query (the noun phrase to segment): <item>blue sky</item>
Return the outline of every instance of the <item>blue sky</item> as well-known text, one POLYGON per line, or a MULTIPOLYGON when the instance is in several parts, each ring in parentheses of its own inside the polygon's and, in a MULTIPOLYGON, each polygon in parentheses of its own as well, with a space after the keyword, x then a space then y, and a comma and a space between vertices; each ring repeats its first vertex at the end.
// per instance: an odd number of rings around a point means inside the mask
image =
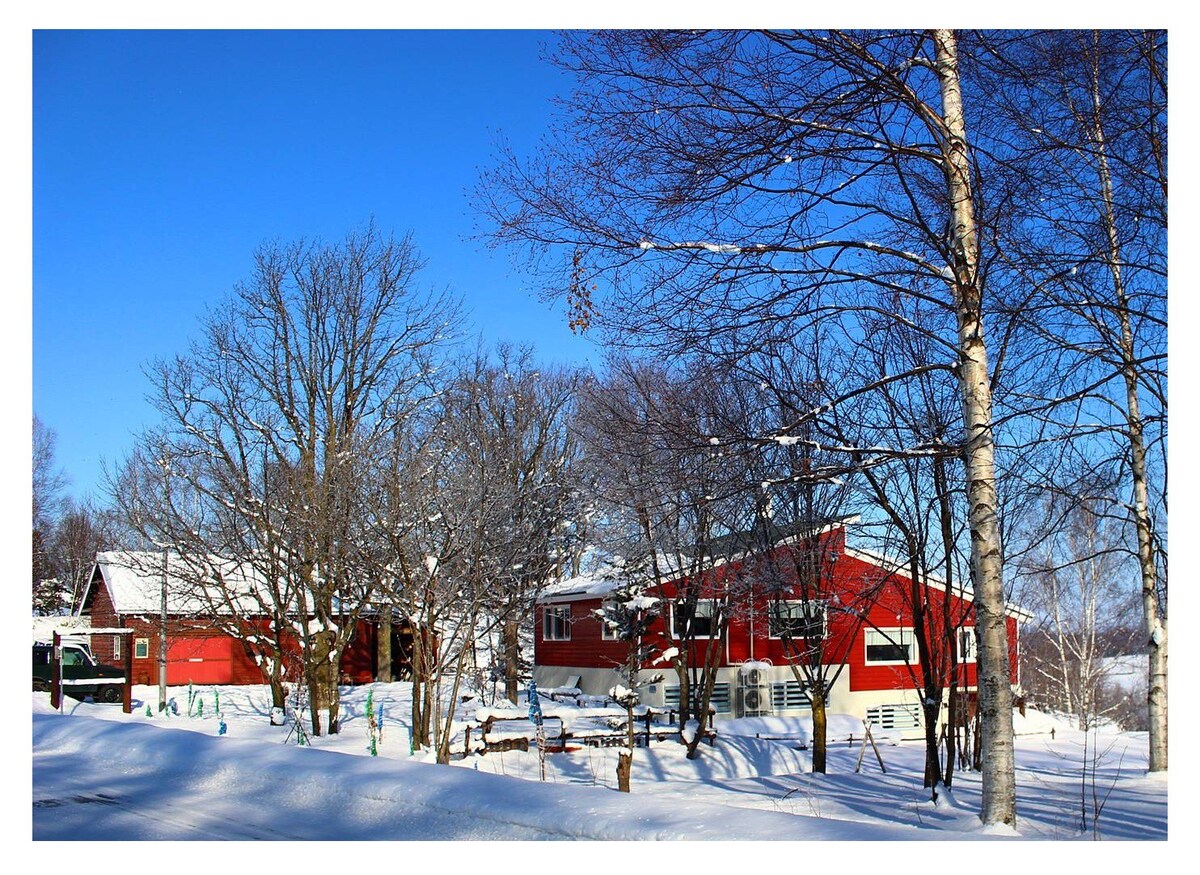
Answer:
POLYGON ((371 217, 385 230, 410 231, 428 262, 423 282, 462 294, 470 311, 469 326, 487 341, 531 342, 545 361, 596 359, 593 344, 570 334, 564 317, 538 301, 505 252, 491 252, 471 236, 479 224, 467 196, 501 132, 521 151, 533 146, 551 116, 550 97, 568 89, 568 79, 540 58, 540 46, 554 38, 542 31, 36 31, 33 37, 33 410, 58 435, 57 458, 76 496, 99 490, 101 460, 118 461, 138 428, 153 421, 143 365, 184 349, 205 309, 249 273, 253 249, 266 239, 339 238, 371 217))

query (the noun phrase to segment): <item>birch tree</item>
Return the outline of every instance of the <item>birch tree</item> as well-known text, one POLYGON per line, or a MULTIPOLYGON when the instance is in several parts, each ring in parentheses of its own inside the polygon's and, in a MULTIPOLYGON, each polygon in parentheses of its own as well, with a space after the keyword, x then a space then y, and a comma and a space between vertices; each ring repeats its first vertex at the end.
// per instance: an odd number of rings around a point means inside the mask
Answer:
MULTIPOLYGON (((852 312, 872 307, 864 289, 921 298, 953 317, 953 330, 941 337, 944 360, 957 374, 977 622, 984 757, 982 819, 987 823, 1016 823, 1011 707, 992 411, 992 383, 984 316, 984 259, 977 227, 978 197, 956 32, 936 30, 875 33, 615 32, 563 36, 557 61, 578 77, 565 120, 550 132, 544 151, 529 161, 506 151, 478 189, 482 205, 495 222, 497 241, 519 243, 537 267, 546 271, 548 294, 565 298, 573 327, 601 329, 612 343, 700 353, 724 336, 788 326, 795 331, 825 311, 852 312)), ((847 334, 847 341, 869 344, 870 338, 847 334)))
POLYGON ((1120 468, 1129 497, 1120 502, 1135 534, 1145 643, 1149 656, 1150 771, 1167 769, 1167 625, 1166 621, 1167 417, 1166 365, 1167 97, 1166 32, 1152 31, 1068 31, 989 35, 980 75, 989 104, 1002 119, 1015 156, 1003 168, 1004 179, 1013 192, 1028 193, 1018 208, 1025 221, 1011 228, 1005 245, 1007 267, 1035 292, 1025 307, 1025 330, 1045 341, 1046 356, 1066 378, 1059 391, 1042 400, 1049 425, 1075 444, 1073 467, 1089 471, 1108 464, 1120 468))

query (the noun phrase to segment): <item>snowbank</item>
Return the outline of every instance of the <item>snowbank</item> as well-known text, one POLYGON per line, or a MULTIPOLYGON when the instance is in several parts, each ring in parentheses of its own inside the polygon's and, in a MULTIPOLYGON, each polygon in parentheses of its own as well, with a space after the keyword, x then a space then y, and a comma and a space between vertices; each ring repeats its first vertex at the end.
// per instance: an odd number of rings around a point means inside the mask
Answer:
MULTIPOLYGON (((657 768, 678 769, 665 758, 635 757, 634 792, 628 795, 592 787, 526 781, 476 770, 346 755, 314 749, 184 732, 164 732, 152 726, 35 713, 33 720, 35 813, 34 839, 166 838, 391 839, 561 838, 607 840, 720 839, 936 839, 939 833, 889 824, 836 821, 674 799, 668 807, 655 795, 640 796, 638 784, 657 768), (70 804, 84 774, 99 805, 70 804)), ((757 745, 741 744, 728 749, 752 754, 757 745)), ((700 760, 711 768, 723 758, 718 747, 717 757, 700 760)))
MULTIPOLYGON (((743 736, 795 741, 799 745, 810 748, 812 737, 812 715, 797 716, 771 716, 718 719, 716 727, 721 736, 743 736)), ((842 714, 828 714, 827 718, 826 739, 828 744, 860 740, 864 737, 863 722, 861 718, 842 714)), ((903 734, 897 730, 885 730, 872 727, 872 737, 878 742, 899 743, 903 734)))

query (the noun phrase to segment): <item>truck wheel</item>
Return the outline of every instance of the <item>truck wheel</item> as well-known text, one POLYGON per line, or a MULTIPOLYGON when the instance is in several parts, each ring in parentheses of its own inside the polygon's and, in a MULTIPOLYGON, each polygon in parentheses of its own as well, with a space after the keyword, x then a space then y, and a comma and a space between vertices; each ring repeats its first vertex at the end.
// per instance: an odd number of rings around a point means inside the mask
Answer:
POLYGON ((32 690, 40 692, 49 692, 51 689, 51 683, 43 678, 34 676, 32 683, 32 690))
POLYGON ((99 698, 106 703, 115 703, 121 701, 122 695, 122 691, 121 687, 109 686, 103 688, 100 692, 99 698))

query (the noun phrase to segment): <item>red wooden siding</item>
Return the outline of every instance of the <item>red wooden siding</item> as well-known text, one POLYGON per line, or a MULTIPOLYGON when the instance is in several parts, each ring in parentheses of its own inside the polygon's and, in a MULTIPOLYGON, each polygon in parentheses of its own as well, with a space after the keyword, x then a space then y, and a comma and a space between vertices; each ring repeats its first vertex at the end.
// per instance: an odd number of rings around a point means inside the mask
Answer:
POLYGON ((232 648, 233 640, 229 635, 202 637, 182 637, 168 641, 167 660, 167 685, 177 686, 188 684, 229 684, 232 680, 232 648))
POLYGON ((617 640, 603 640, 601 622, 594 612, 602 606, 600 598, 566 603, 557 607, 570 607, 570 641, 544 640, 544 606, 538 605, 535 614, 535 660, 538 664, 589 667, 611 668, 624 664, 628 651, 628 643, 617 640))
MULTIPOLYGON (((167 622, 168 661, 167 678, 168 685, 205 684, 263 684, 267 679, 252 650, 239 639, 219 629, 208 619, 171 615, 167 622)), ((90 614, 92 627, 132 628, 134 633, 126 637, 126 646, 133 648, 133 684, 154 685, 158 683, 158 665, 161 622, 158 616, 135 615, 123 616, 117 614, 103 576, 97 566, 84 610, 90 614), (146 657, 138 658, 136 649, 136 639, 147 639, 146 657)), ((354 637, 343 654, 341 665, 341 682, 345 684, 371 683, 375 676, 376 650, 376 627, 372 622, 359 621, 354 637)), ((91 642, 93 652, 100 662, 123 667, 123 660, 114 659, 112 635, 94 635, 91 642)), ((270 627, 265 617, 249 621, 264 633, 270 627)))
MULTIPOLYGON (((906 665, 866 665, 866 629, 912 628, 911 583, 907 577, 845 552, 845 529, 825 535, 821 549, 828 558, 828 584, 822 587, 831 606, 827 613, 828 637, 823 654, 826 664, 847 664, 851 691, 912 688, 914 675, 906 665), (848 610, 860 611, 867 608, 867 622, 860 625, 848 610)), ((599 620, 593 615, 603 602, 600 597, 552 604, 570 607, 571 635, 570 641, 547 641, 544 637, 543 613, 546 605, 538 605, 535 627, 535 663, 539 665, 587 668, 612 668, 623 663, 629 646, 624 642, 602 640, 599 620)), ((786 665, 790 658, 781 639, 769 637, 768 613, 771 600, 756 586, 753 598, 745 596, 731 607, 721 666, 736 666, 751 658, 771 661, 774 665, 786 665)), ((946 598, 950 599, 951 623, 973 627, 973 607, 969 601, 930 586, 925 594, 930 614, 940 620, 946 598)), ((762 570, 743 566, 743 562, 732 562, 717 567, 711 574, 713 587, 741 576, 753 581, 762 570)), ((679 643, 669 639, 669 605, 662 605, 663 614, 650 628, 647 639, 664 647, 679 643)), ((794 588, 787 598, 800 599, 800 590, 795 584, 795 566, 784 556, 769 567, 778 580, 791 580, 794 588)), ((1018 682, 1016 617, 1007 617, 1012 682, 1018 682)), ((965 686, 976 685, 975 663, 963 663, 959 682, 965 686)), ((660 595, 668 603, 679 590, 673 582, 662 585, 660 595)))

